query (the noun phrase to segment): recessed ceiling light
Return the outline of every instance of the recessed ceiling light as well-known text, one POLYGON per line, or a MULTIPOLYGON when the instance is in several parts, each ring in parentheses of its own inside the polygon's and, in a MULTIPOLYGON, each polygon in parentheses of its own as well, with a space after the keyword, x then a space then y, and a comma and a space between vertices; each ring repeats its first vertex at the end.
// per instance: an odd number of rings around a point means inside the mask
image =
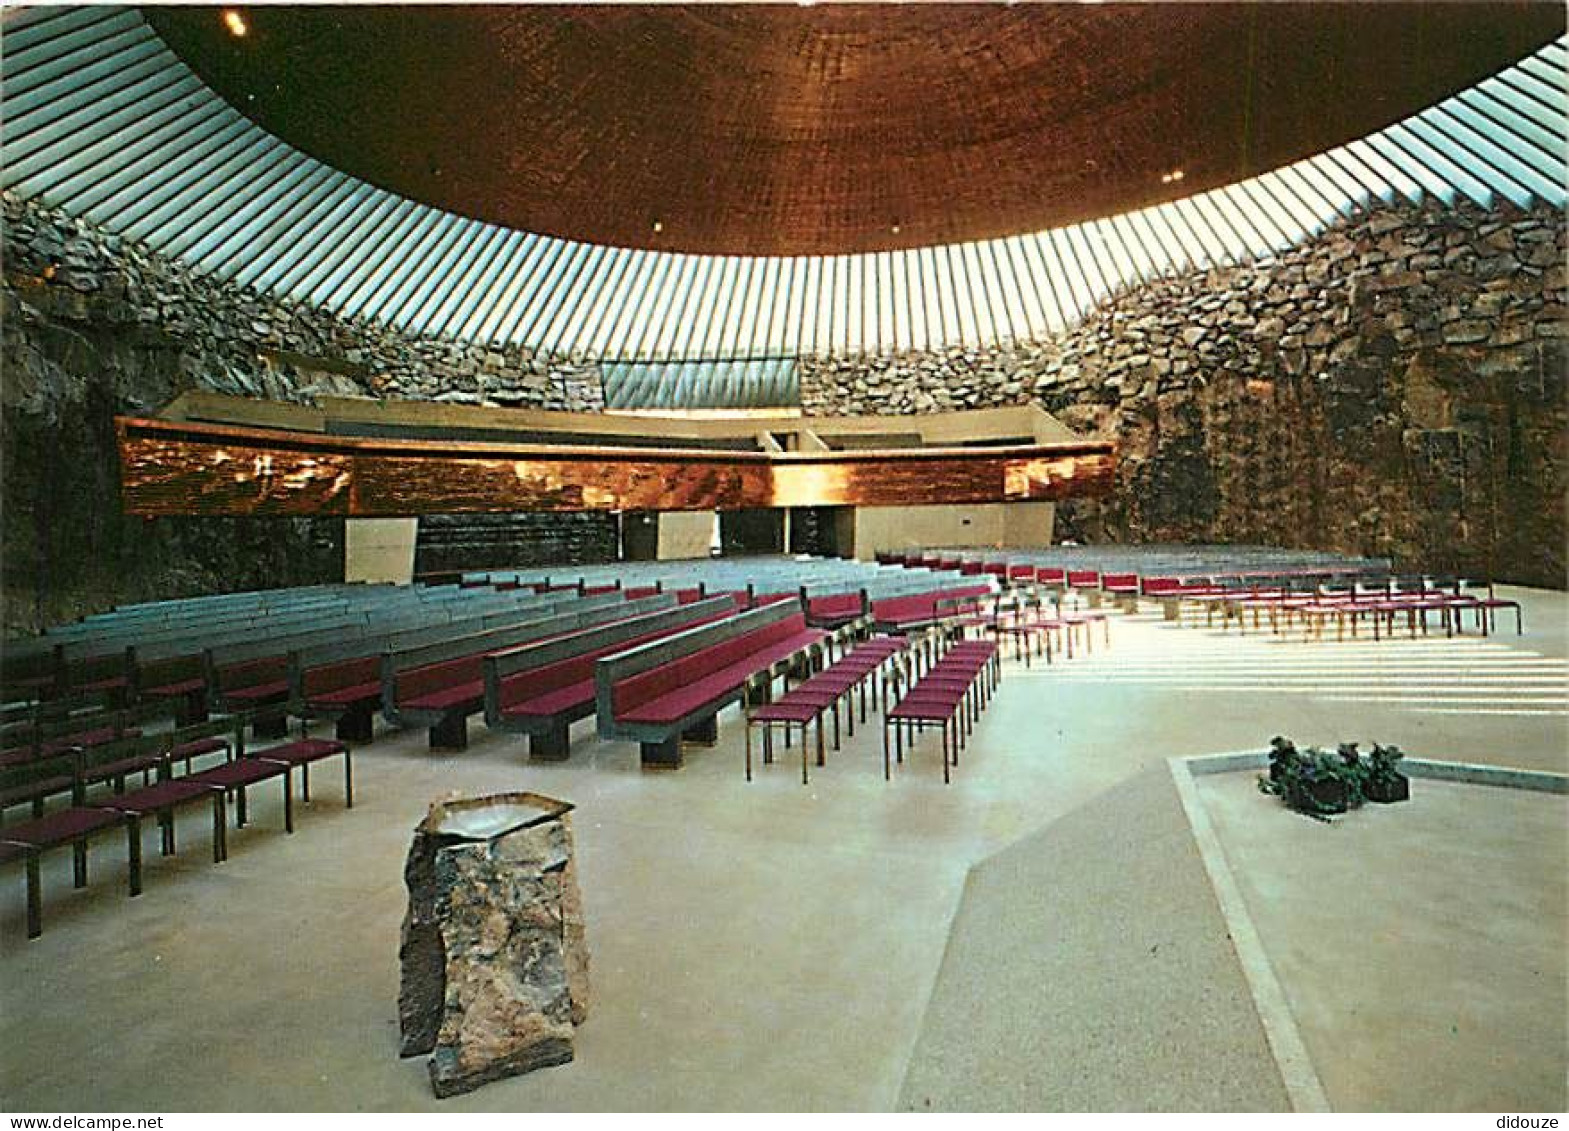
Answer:
POLYGON ((652 232, 659 233, 663 231, 663 226, 662 221, 655 219, 652 224, 652 232))
POLYGON ((890 230, 892 234, 899 234, 901 230, 901 226, 899 222, 896 221, 891 224, 890 230))
POLYGON ((231 34, 236 37, 244 37, 248 31, 248 25, 239 11, 234 9, 225 9, 222 14, 224 25, 231 34))

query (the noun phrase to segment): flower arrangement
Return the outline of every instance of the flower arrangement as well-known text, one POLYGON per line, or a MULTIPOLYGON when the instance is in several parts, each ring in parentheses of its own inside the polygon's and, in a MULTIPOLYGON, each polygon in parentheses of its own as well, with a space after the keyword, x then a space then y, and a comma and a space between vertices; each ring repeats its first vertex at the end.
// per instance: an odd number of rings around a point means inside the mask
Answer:
POLYGON ((1369 800, 1384 803, 1409 799, 1409 781, 1396 767, 1403 755, 1398 747, 1375 744, 1372 753, 1363 758, 1356 743, 1341 743, 1333 754, 1315 747, 1299 750, 1289 738, 1277 736, 1271 740, 1268 774, 1257 779, 1260 791, 1280 797, 1290 808, 1324 822, 1369 800))

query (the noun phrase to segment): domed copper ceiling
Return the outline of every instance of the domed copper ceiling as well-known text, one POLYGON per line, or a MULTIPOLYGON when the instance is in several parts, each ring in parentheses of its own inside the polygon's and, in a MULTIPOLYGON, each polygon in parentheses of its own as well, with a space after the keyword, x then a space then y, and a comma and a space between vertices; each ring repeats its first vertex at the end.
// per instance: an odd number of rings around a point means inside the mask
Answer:
POLYGON ((1565 31, 1561 4, 1490 0, 1484 3, 890 5, 394 6, 240 8, 246 34, 235 36, 218 8, 147 8, 146 18, 207 82, 260 124, 318 159, 413 199, 511 227, 604 244, 731 254, 820 254, 911 247, 1037 230, 1133 209, 1236 181, 1377 130, 1484 77, 1565 31))

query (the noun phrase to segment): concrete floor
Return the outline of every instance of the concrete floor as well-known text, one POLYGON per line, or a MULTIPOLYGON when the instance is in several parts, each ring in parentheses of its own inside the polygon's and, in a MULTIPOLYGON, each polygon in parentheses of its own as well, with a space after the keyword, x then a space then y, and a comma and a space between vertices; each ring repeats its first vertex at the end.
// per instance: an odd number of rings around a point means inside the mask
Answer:
POLYGON ((1332 1107, 1341 1111, 1564 1111, 1569 1060, 1566 877, 1569 799, 1562 795, 1426 780, 1413 781, 1411 804, 1366 807, 1326 825, 1307 819, 1261 821, 1254 773, 1235 773, 1199 777, 1197 787, 1332 1107))
MULTIPOLYGON (((788 762, 744 783, 737 721, 727 713, 717 748, 693 750, 679 773, 641 772, 634 745, 601 743, 580 723, 569 763, 529 766, 522 743, 475 726, 468 752, 431 756, 421 734, 387 734, 356 753, 356 809, 345 811, 330 771, 286 838, 275 789, 255 792, 255 827, 231 837, 231 860, 212 867, 203 822, 193 813, 182 822, 181 855, 161 861, 149 833, 147 892, 133 901, 123 897, 123 846, 108 838, 95 846, 91 887, 71 891, 68 852, 47 859, 43 938, 24 941, 20 869, 0 872, 0 1097, 4 1109, 435 1109, 421 1062, 396 1060, 397 935, 405 898, 400 875, 410 830, 435 795, 526 788, 574 801, 595 998, 572 1063, 442 1103, 442 1110, 656 1109, 894 1109, 918 1044, 941 1046, 942 1011, 927 1015, 940 967, 967 962, 953 923, 971 867, 1178 754, 1261 747, 1276 732, 1307 742, 1377 738, 1438 759, 1495 749, 1508 764, 1563 770, 1569 760, 1563 693, 1564 595, 1528 593, 1526 638, 1419 643, 1422 655, 1377 654, 1349 645, 1220 640, 1217 634, 1163 624, 1156 613, 1118 620, 1110 653, 1008 674, 951 787, 943 787, 933 735, 890 785, 882 782, 875 724, 801 787, 788 762), (1423 660, 1463 660, 1501 677, 1469 714, 1438 714, 1402 695, 1258 684, 1244 690, 1120 679, 1133 668, 1192 676, 1231 655, 1280 656, 1284 663, 1385 670, 1398 683, 1423 660), (1511 694, 1509 660, 1557 680, 1557 698, 1511 694)), ((1165 1106, 1211 1107, 1228 1098, 1181 1082, 1218 1049, 1244 1059, 1260 1052, 1253 1035, 1228 1033, 1150 1059, 1165 1106)), ((1152 1106, 1136 1083, 1089 1074, 1065 1091, 1043 1065, 1044 1084, 1018 1104, 1052 1106, 1054 1096, 1096 1108, 1152 1106)), ((1079 856, 1071 867, 1091 880, 1125 873, 1117 849, 1079 856)), ((1105 977, 1100 953, 1058 952, 1064 976, 1105 977)), ((1214 908, 1195 896, 1184 938, 1206 935, 1214 908)))

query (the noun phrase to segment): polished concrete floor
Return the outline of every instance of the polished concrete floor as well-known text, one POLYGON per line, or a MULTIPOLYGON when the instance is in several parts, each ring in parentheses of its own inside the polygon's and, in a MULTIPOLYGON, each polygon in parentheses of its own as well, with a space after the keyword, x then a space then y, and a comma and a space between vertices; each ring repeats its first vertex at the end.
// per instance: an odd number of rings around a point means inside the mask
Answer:
MULTIPOLYGON (((1217 940, 1213 904, 1192 881, 1187 845, 1170 840, 1183 879, 1167 884, 1135 835, 1140 812, 1152 815, 1151 837, 1177 837, 1153 772, 1168 756, 1260 747, 1276 732, 1308 742, 1375 738, 1436 759, 1494 752, 1503 764, 1566 770, 1564 595, 1527 592, 1526 637, 1311 645, 1165 624, 1153 610, 1115 623, 1111 650, 1028 671, 1013 663, 951 786, 943 787, 934 735, 887 784, 881 778, 877 726, 859 734, 803 787, 788 761, 743 782, 739 725, 726 714, 718 747, 692 750, 679 773, 641 772, 634 745, 601 743, 580 723, 569 763, 530 766, 521 743, 476 726, 468 752, 432 756, 420 735, 386 734, 356 753, 356 808, 345 812, 332 773, 321 774, 291 837, 283 835, 275 790, 256 790, 254 826, 231 837, 231 860, 212 867, 201 819, 182 821, 180 855, 159 860, 149 834, 147 892, 133 901, 123 896, 123 846, 109 839, 94 848, 92 885, 72 891, 67 853, 45 865, 45 935, 23 939, 20 870, 0 872, 0 1098, 4 1109, 416 1109, 436 1107, 420 1062, 396 1059, 397 934, 405 900, 400 873, 410 830, 432 797, 524 787, 574 801, 595 997, 572 1063, 442 1103, 443 1109, 884 1109, 919 1105, 1113 1108, 1282 1106, 1284 1099, 1217 940), (971 992, 1000 1001, 997 985, 1039 980, 1029 948, 1049 944, 1053 978, 1098 989, 1056 1001, 1081 1032, 1117 999, 1118 965, 1091 943, 1097 876, 1131 924, 1159 914, 1193 993, 1213 1002, 1145 995, 1103 1027, 1101 1051, 1072 1061, 1035 1061, 1029 1085, 999 1084, 998 1098, 931 1085, 932 1053, 957 1046, 956 1025, 987 1041, 1018 1040, 1007 1028, 969 1023, 951 984, 989 924, 966 890, 1005 891, 1012 862, 973 869, 1009 846, 1063 854, 1053 882, 1079 933, 1041 934, 1043 915, 996 919, 991 934, 1011 933, 1020 959, 971 992), (1141 1023, 1156 1033, 1181 1012, 1181 1042, 1121 1039, 1141 1023), (1132 832, 1108 840, 1092 830, 1119 820, 1132 832), (1230 1090, 1238 1078, 1259 1082, 1249 1095, 1230 1090), (1215 1060, 1236 1064, 1217 1084, 1215 1060)), ((1128 970, 1130 999, 1148 972, 1128 970)))
POLYGON ((1569 855, 1569 796, 1418 778, 1410 804, 1365 807, 1325 825, 1306 820, 1258 820, 1259 796, 1252 772, 1198 777, 1198 791, 1333 1109, 1344 1111, 1564 1111, 1569 1104, 1569 968, 1565 864, 1569 855))

